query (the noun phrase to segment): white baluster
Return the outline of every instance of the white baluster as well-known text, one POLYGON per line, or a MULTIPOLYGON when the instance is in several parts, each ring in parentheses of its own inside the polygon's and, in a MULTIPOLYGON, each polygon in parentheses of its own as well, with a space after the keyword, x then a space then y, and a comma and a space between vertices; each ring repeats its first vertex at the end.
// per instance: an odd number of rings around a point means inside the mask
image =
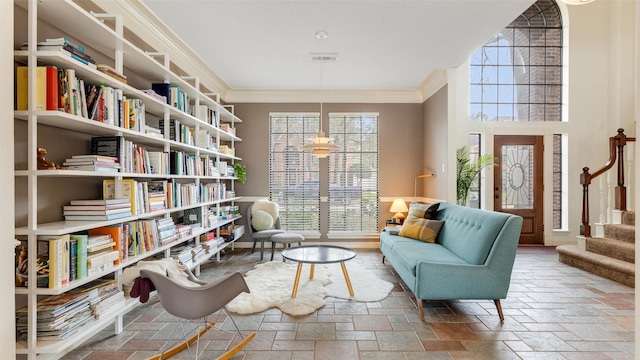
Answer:
MULTIPOLYGON (((599 199, 599 223, 603 225, 606 221, 606 211, 605 196, 606 184, 603 182, 605 181, 601 176, 598 183, 599 185, 599 192, 600 196, 599 199)), ((608 177, 608 172, 607 175, 608 177)))
POLYGON ((611 181, 611 171, 607 171, 606 173, 607 191, 607 203, 606 218, 606 222, 604 223, 612 223, 612 211, 613 195, 615 191, 615 190, 611 181))

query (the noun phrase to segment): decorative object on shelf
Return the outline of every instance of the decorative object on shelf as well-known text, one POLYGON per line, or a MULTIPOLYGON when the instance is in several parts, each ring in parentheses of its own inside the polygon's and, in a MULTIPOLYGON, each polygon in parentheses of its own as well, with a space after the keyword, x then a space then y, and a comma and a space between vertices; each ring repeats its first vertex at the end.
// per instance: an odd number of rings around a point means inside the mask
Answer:
POLYGON ((239 183, 244 184, 245 184, 246 180, 246 174, 247 176, 246 169, 246 165, 245 165, 238 163, 234 163, 233 166, 235 174, 239 183))
POLYGON ((435 176, 435 174, 433 173, 427 173, 425 174, 419 175, 415 177, 414 182, 414 198, 417 197, 417 183, 418 179, 435 176))
POLYGON ((497 160, 493 155, 485 154, 478 157, 476 161, 472 163, 469 156, 469 152, 466 146, 456 149, 457 179, 457 204, 465 206, 471 187, 483 168, 490 166, 495 166, 497 160))
POLYGON ((47 153, 46 149, 41 147, 38 147, 37 164, 37 169, 40 170, 55 170, 60 168, 61 167, 53 162, 46 160, 45 156, 47 153))
POLYGON ((392 217, 398 221, 396 222, 401 224, 404 222, 405 218, 405 212, 408 212, 408 209, 404 200, 402 199, 394 199, 394 200, 389 211, 396 214, 392 217))
MULTIPOLYGON (((320 158, 327 158, 331 152, 339 149, 338 145, 331 143, 332 138, 326 137, 325 133, 322 129, 323 99, 323 65, 324 61, 335 61, 337 58, 337 54, 333 53, 311 53, 312 60, 320 62, 320 107, 319 124, 320 130, 317 137, 312 138, 310 143, 303 146, 303 150, 311 150, 313 156, 320 158)), ((325 40, 328 36, 327 32, 323 31, 318 31, 315 36, 319 40, 325 40)))

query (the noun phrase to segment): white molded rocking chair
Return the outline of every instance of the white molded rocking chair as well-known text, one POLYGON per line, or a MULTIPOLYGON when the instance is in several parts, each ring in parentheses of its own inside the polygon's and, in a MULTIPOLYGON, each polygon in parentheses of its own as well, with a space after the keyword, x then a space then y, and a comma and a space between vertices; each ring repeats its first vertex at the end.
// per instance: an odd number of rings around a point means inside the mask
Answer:
MULTIPOLYGON (((150 280, 156 289, 161 304, 167 312, 181 319, 186 319, 190 320, 203 319, 203 328, 187 340, 181 321, 180 323, 185 341, 150 359, 165 359, 188 347, 190 355, 191 353, 190 344, 198 340, 208 330, 213 326, 213 322, 207 323, 206 317, 222 309, 230 301, 243 292, 250 292, 242 274, 237 272, 220 278, 208 283, 199 280, 187 269, 188 279, 198 285, 192 287, 183 285, 158 272, 142 269, 139 276, 150 280)), ((252 333, 217 359, 229 359, 243 348, 256 334, 252 333)), ((195 352, 196 360, 199 355, 197 345, 195 352)), ((236 332, 242 336, 236 326, 236 332)), ((229 319, 234 322, 230 315, 229 319)))

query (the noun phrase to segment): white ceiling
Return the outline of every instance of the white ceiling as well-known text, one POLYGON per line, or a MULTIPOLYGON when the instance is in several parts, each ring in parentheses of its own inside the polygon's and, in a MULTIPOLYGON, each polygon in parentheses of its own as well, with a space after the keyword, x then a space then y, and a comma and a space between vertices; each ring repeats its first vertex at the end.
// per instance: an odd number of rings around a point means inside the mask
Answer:
POLYGON ((255 0, 145 0, 146 5, 196 51, 233 90, 318 90, 321 85, 321 63, 311 60, 311 53, 337 53, 337 61, 322 63, 322 88, 326 90, 415 90, 433 70, 453 68, 466 61, 473 52, 530 6, 535 0, 384 0, 374 1, 358 0, 336 1, 310 0, 295 1, 255 0), (326 31, 329 36, 326 40, 317 40, 314 35, 320 30, 326 31))

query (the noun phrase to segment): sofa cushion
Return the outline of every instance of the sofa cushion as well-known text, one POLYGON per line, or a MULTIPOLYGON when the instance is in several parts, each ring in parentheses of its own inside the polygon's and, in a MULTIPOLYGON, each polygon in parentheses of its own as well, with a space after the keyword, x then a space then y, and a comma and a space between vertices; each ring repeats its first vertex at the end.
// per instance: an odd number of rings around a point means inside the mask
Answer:
POLYGON ((430 243, 435 243, 436 238, 442 226, 443 222, 438 220, 431 220, 412 216, 407 218, 402 226, 398 235, 430 243))
POLYGON ((407 216, 407 218, 413 217, 422 218, 426 218, 425 215, 427 211, 431 206, 432 204, 425 203, 421 202, 411 202, 409 206, 409 210, 407 216))
POLYGON ((382 233, 380 238, 381 242, 381 248, 386 249, 385 254, 394 266, 401 266, 415 276, 417 264, 424 261, 451 264, 466 264, 465 261, 444 247, 439 244, 433 244, 420 241, 399 236, 386 234, 382 233))
POLYGON ((478 265, 484 264, 493 244, 509 216, 507 214, 458 206, 446 203, 442 203, 437 215, 438 219, 444 221, 438 237, 437 242, 441 244, 466 261, 470 264, 478 265))
POLYGON ((425 212, 424 217, 426 219, 436 219, 437 212, 439 208, 440 203, 436 203, 430 205, 425 212))

